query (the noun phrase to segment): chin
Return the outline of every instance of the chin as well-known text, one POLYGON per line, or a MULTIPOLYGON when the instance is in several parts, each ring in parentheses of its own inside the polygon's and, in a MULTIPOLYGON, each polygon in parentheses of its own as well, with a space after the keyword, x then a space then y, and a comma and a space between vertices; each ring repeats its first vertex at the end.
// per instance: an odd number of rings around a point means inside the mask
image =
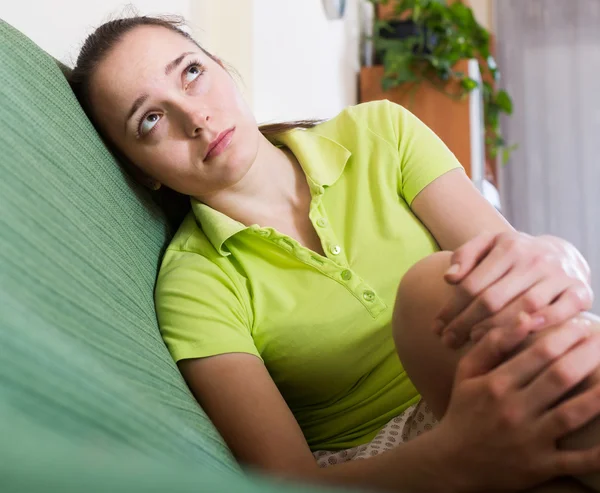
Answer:
POLYGON ((244 152, 232 152, 230 156, 226 156, 228 162, 226 167, 229 175, 237 182, 243 178, 250 170, 256 158, 256 153, 244 152))
POLYGON ((214 183, 214 191, 230 189, 235 186, 245 177, 252 165, 252 163, 238 158, 239 159, 224 159, 220 166, 215 171, 217 172, 209 173, 204 179, 214 183), (212 175, 212 179, 208 177, 212 175))

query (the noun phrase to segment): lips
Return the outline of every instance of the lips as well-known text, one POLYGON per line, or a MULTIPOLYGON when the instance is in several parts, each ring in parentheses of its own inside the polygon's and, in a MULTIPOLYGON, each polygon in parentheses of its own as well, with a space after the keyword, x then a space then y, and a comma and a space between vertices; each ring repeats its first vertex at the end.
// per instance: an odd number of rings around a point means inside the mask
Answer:
POLYGON ((231 141, 233 134, 235 130, 235 127, 232 127, 222 132, 209 144, 204 160, 207 160, 218 155, 226 149, 229 145, 231 141))

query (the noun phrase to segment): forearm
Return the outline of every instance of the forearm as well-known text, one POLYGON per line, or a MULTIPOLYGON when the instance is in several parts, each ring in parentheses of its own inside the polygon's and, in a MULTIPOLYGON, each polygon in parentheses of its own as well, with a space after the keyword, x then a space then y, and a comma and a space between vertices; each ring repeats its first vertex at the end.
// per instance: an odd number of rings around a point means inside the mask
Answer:
POLYGON ((411 493, 451 493, 459 489, 450 487, 452 480, 444 473, 444 469, 449 469, 442 457, 440 451, 440 444, 436 442, 434 434, 435 429, 395 448, 375 457, 362 460, 351 461, 324 468, 317 467, 306 470, 283 474, 287 479, 323 485, 331 485, 361 488, 368 490, 411 493))

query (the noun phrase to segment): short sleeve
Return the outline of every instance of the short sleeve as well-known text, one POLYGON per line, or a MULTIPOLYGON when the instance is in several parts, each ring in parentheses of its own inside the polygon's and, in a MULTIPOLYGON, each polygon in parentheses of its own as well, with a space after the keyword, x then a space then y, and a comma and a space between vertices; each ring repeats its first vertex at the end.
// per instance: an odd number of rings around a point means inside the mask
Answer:
POLYGON ((215 262, 196 253, 167 250, 159 274, 155 290, 155 302, 159 326, 164 340, 175 361, 192 358, 198 358, 237 352, 252 354, 262 359, 254 343, 251 333, 251 321, 249 305, 240 288, 215 262))
POLYGON ((391 119, 396 135, 401 171, 401 179, 398 192, 410 206, 414 199, 423 189, 437 178, 451 170, 462 167, 459 161, 442 140, 418 118, 407 109, 397 104, 387 101, 391 119))

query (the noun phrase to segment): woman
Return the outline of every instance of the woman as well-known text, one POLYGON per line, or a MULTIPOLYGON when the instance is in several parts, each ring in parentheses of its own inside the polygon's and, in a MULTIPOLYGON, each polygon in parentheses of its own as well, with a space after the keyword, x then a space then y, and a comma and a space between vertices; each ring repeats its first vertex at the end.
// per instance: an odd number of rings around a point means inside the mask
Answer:
MULTIPOLYGON (((407 110, 385 101, 352 107, 325 123, 298 122, 260 129, 220 60, 199 47, 174 21, 137 16, 105 23, 86 40, 72 75, 72 85, 86 111, 108 143, 132 165, 132 169, 152 190, 168 189, 191 197, 192 210, 183 221, 164 256, 156 287, 156 307, 162 334, 186 381, 241 463, 281 476, 315 482, 356 485, 399 491, 521 491, 561 476, 591 473, 600 469, 599 449, 564 451, 555 442, 570 434, 574 447, 587 448, 576 431, 600 413, 599 387, 594 383, 600 361, 598 322, 585 311, 592 303, 588 267, 574 247, 555 237, 534 238, 517 232, 478 194, 449 150, 407 110), (420 419, 425 431, 436 416, 441 422, 426 433, 414 433, 420 419)), ((583 491, 573 480, 564 491, 583 491)), ((559 482, 551 482, 535 491, 550 491, 559 482)))

